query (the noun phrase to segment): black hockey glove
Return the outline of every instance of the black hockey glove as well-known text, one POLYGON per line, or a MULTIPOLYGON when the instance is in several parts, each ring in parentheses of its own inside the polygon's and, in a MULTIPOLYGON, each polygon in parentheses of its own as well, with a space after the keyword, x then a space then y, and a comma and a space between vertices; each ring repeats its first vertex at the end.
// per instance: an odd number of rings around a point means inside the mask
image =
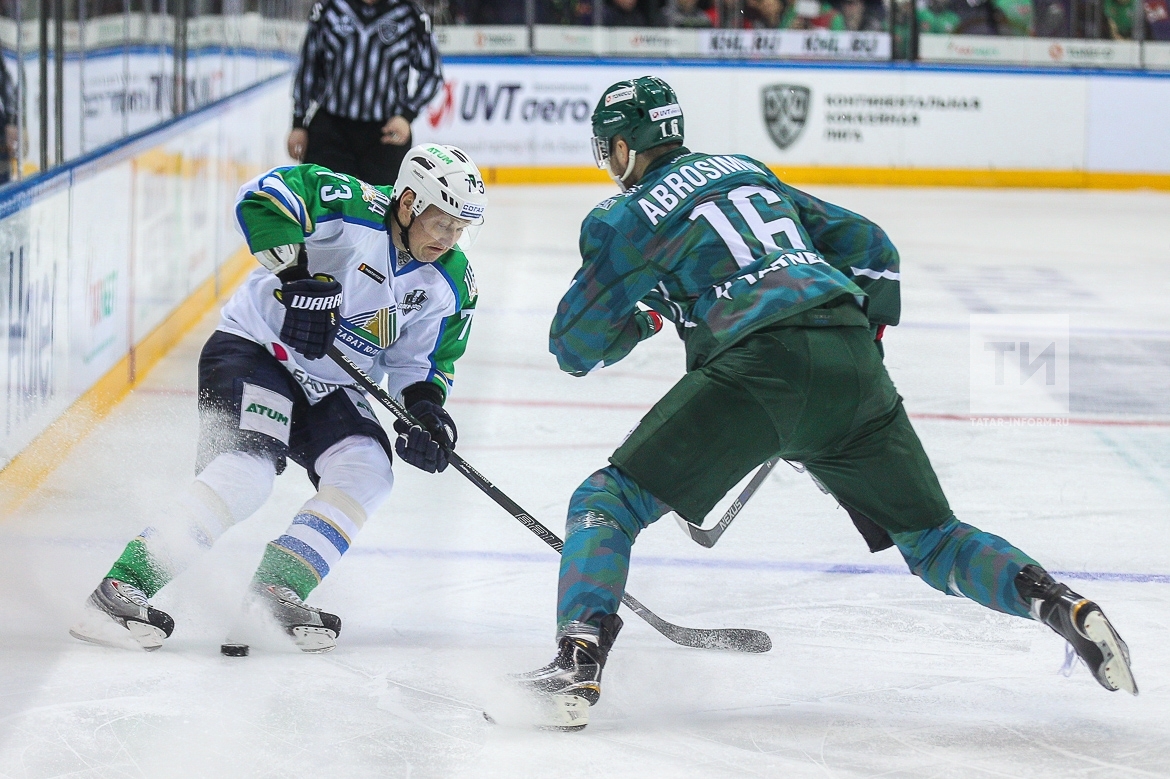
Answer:
POLYGON ((285 306, 286 311, 280 335, 283 342, 309 359, 314 360, 324 357, 328 348, 333 342, 340 325, 339 311, 342 300, 342 285, 329 275, 319 274, 309 278, 285 282, 280 290, 274 290, 274 296, 285 306))
POLYGON ((395 452, 406 462, 429 473, 442 472, 449 464, 448 451, 453 450, 457 439, 457 430, 453 420, 441 404, 443 398, 439 389, 429 382, 419 382, 403 390, 404 404, 410 414, 420 424, 411 426, 400 420, 395 421, 394 428, 398 435, 395 445, 395 452))

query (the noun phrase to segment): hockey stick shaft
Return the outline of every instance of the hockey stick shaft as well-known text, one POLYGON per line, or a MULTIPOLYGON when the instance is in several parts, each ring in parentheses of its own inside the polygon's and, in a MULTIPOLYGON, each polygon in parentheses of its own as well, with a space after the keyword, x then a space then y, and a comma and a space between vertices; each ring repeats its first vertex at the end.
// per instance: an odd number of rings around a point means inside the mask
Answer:
POLYGON ((695 542, 707 548, 712 548, 752 496, 762 484, 781 458, 777 456, 770 459, 761 465, 752 479, 732 504, 718 523, 709 529, 703 529, 684 520, 680 517, 680 522, 695 542))
MULTIPOLYGON (((626 592, 621 599, 623 603, 663 635, 675 643, 696 648, 717 649, 756 653, 770 651, 771 638, 763 631, 747 629, 703 629, 682 627, 663 620, 626 592)), ((449 462, 471 482, 533 533, 559 553, 564 546, 561 539, 528 513, 457 454, 449 450, 449 462)), ((330 357, 367 392, 371 394, 398 419, 410 425, 418 424, 398 402, 347 357, 334 344, 327 350, 330 357)))

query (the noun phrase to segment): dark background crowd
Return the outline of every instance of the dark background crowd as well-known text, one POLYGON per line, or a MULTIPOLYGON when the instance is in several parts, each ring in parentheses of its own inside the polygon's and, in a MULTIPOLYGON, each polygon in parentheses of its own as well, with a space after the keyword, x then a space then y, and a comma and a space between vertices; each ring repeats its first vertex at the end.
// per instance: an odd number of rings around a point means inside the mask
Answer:
MULTIPOLYGON (((885 31, 889 29, 889 0, 595 0, 602 5, 595 10, 593 0, 536 0, 536 24, 590 25, 597 23, 612 27, 655 27, 777 29, 818 29, 864 31, 885 31)), ((1134 38, 1134 0, 916 0, 916 19, 919 32, 930 33, 1126 40, 1134 38)), ((521 25, 526 23, 526 0, 423 0, 439 24, 521 25)), ((1170 40, 1170 0, 1143 0, 1145 40, 1170 40)))
MULTIPOLYGON (((886 30, 887 11, 881 0, 602 0, 600 24, 613 27, 657 27, 779 29, 886 30)), ((437 18, 447 17, 452 23, 481 24, 525 24, 525 0, 442 0, 436 4, 437 18)), ((537 24, 595 24, 594 0, 536 0, 537 24)))

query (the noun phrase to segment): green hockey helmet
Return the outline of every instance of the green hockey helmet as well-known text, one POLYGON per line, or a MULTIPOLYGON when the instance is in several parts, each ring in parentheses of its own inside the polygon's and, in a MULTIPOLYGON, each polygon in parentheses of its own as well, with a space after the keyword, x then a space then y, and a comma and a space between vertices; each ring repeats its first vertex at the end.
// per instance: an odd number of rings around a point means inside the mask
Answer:
POLYGON ((618 182, 622 184, 632 171, 637 153, 665 144, 682 143, 684 130, 683 114, 674 89, 659 77, 645 76, 635 79, 618 82, 606 89, 592 114, 593 152, 598 168, 607 169, 613 139, 620 135, 632 151, 627 169, 618 182))

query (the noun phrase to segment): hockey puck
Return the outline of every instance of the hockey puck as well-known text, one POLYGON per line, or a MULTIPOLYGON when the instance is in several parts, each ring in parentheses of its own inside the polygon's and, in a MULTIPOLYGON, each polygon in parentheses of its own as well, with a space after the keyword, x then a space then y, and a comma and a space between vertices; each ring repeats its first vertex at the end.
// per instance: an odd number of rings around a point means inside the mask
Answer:
POLYGON ((221 654, 228 657, 245 657, 249 655, 249 646, 246 644, 238 644, 234 643, 230 644, 226 643, 221 645, 220 650, 221 654))

